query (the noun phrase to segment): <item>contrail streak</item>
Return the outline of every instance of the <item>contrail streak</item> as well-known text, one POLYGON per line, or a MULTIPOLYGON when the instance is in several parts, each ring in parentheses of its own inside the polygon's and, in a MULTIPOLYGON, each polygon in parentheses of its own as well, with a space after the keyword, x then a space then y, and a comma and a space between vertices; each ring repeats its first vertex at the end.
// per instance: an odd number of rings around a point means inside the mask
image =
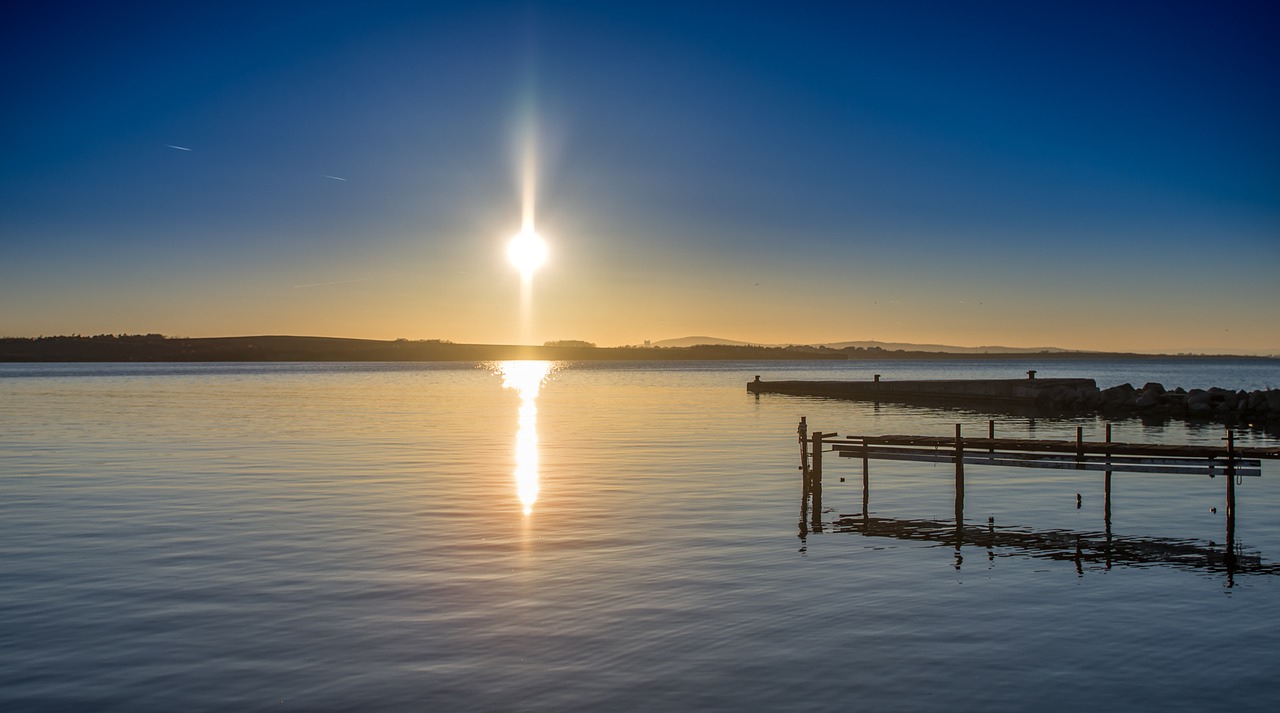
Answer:
POLYGON ((182 151, 190 151, 193 149, 186 147, 174 145, 165 145, 166 147, 182 151))

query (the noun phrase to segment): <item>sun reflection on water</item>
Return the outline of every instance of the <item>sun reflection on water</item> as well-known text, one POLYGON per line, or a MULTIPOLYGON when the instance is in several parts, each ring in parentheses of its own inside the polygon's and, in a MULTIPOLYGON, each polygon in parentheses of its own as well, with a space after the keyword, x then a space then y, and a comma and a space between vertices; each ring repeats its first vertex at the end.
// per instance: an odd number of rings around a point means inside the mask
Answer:
POLYGON ((515 477, 518 495, 525 515, 530 515, 539 493, 539 453, 537 427, 537 410, 536 401, 542 384, 553 369, 553 363, 548 361, 506 361, 498 363, 498 371, 503 377, 503 387, 516 390, 520 398, 515 454, 516 458, 515 477))

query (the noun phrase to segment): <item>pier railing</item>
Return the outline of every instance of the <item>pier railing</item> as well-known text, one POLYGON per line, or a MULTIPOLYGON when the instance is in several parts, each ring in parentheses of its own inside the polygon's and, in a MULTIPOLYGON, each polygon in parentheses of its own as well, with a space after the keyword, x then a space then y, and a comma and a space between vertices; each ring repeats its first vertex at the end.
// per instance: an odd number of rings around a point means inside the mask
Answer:
POLYGON ((1260 457, 1248 457, 1252 453, 1234 447, 1234 436, 1228 431, 1229 445, 1225 448, 1191 446, 1117 443, 1111 441, 1108 427, 1106 441, 1085 441, 1079 428, 1075 441, 1031 439, 964 438, 957 426, 957 436, 951 437, 894 435, 874 436, 847 436, 840 440, 824 437, 823 442, 841 457, 981 465, 1104 471, 1205 475, 1225 475, 1229 470, 1237 476, 1260 476, 1260 457))
POLYGON ((811 515, 810 524, 816 531, 822 528, 823 453, 833 453, 842 458, 860 459, 862 464, 862 511, 857 521, 843 515, 840 521, 845 527, 860 525, 874 533, 869 511, 871 459, 953 464, 955 469, 955 505, 954 536, 957 546, 965 539, 964 508, 965 466, 1072 469, 1103 472, 1105 538, 1110 543, 1112 474, 1116 472, 1224 476, 1227 549, 1223 560, 1233 567, 1237 561, 1234 554, 1236 506, 1236 487, 1244 477, 1260 477, 1262 459, 1280 459, 1280 448, 1237 447, 1233 431, 1227 428, 1223 446, 1150 444, 1113 442, 1111 424, 1106 424, 1104 441, 1085 441, 1082 428, 1077 428, 1075 440, 996 438, 994 421, 989 421, 987 437, 965 438, 960 424, 956 424, 954 436, 894 435, 840 435, 834 432, 809 431, 806 418, 801 418, 797 431, 801 448, 802 494, 801 526, 804 531, 806 516, 811 515))

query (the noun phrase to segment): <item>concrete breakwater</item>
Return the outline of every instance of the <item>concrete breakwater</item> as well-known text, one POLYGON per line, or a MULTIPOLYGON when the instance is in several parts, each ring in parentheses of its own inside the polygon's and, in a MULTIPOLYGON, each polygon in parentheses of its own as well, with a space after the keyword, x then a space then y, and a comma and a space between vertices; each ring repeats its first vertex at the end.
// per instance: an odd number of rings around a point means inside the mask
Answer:
POLYGON ((1161 383, 1150 382, 1139 389, 1128 383, 1100 390, 1093 379, 1036 379, 1032 371, 1029 379, 1008 379, 883 381, 878 378, 872 381, 763 381, 758 377, 747 385, 748 392, 921 404, 943 404, 969 408, 1030 409, 1046 412, 1097 412, 1110 416, 1143 415, 1250 421, 1280 421, 1280 389, 1239 391, 1214 387, 1206 389, 1165 388, 1161 383))

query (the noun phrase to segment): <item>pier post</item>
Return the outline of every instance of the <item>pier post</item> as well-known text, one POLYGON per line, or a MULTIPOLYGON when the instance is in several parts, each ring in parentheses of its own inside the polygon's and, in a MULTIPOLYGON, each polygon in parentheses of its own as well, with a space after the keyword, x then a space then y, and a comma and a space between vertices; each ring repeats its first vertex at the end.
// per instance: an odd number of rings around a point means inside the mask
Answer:
POLYGON ((1108 446, 1106 457, 1106 465, 1108 466, 1104 473, 1104 523, 1108 539, 1110 538, 1111 522, 1111 506, 1112 472, 1110 469, 1111 457, 1109 445, 1112 441, 1112 425, 1109 421, 1105 426, 1105 439, 1108 446))
POLYGON ((1226 439, 1228 448, 1228 456, 1226 468, 1226 474, 1228 478, 1227 485, 1227 503, 1226 501, 1228 523, 1233 524, 1235 507, 1235 469, 1234 436, 1232 431, 1228 426, 1226 439))
MULTIPOLYGON (((988 440, 995 440, 995 422, 993 419, 988 421, 988 440)), ((989 453, 994 453, 994 445, 989 446, 989 453)))
POLYGON ((1112 481, 1111 460, 1112 424, 1108 421, 1105 425, 1105 440, 1107 444, 1106 457, 1107 469, 1104 473, 1104 522, 1105 544, 1105 568, 1110 571, 1112 564, 1112 503, 1111 499, 1112 481))
POLYGON ((868 447, 864 439, 862 453, 862 510, 864 523, 869 516, 869 458, 868 447))
POLYGON ((957 423, 955 427, 955 516, 958 535, 963 522, 964 482, 964 457, 962 433, 962 425, 957 423))
POLYGON ((810 493, 812 502, 811 509, 811 525, 816 530, 821 526, 822 499, 822 441, 823 433, 819 431, 814 431, 811 438, 810 493))
POLYGON ((1236 475, 1234 445, 1234 433, 1228 426, 1226 439, 1228 450, 1228 456, 1226 469, 1227 483, 1226 506, 1226 544, 1227 550, 1225 558, 1229 574, 1234 571, 1235 515, 1236 496, 1235 489, 1235 483, 1236 475))
POLYGON ((800 468, 802 475, 802 502, 806 508, 810 492, 810 475, 809 454, 808 450, 809 446, 809 441, 806 417, 802 416, 797 428, 800 451, 801 463, 800 468))
POLYGON ((797 429, 801 455, 801 469, 807 478, 809 468, 808 445, 808 434, 806 417, 801 416, 797 429))

